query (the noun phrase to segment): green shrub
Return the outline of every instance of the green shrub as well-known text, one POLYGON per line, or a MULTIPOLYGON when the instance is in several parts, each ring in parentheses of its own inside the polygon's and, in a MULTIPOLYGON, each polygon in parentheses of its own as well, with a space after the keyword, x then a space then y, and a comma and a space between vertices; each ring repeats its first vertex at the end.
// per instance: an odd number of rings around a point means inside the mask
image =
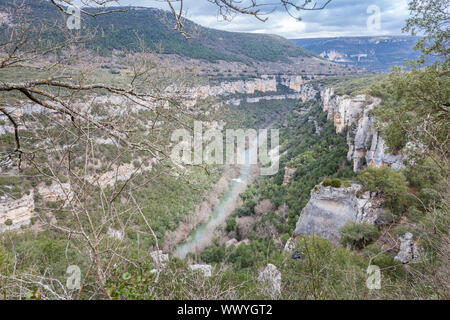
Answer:
POLYGON ((347 222, 340 230, 341 238, 340 242, 344 246, 350 245, 352 248, 361 249, 378 239, 380 233, 378 229, 373 225, 367 223, 363 223, 347 222))
POLYGON ((406 214, 406 217, 413 222, 418 222, 423 218, 424 214, 424 212, 423 212, 415 207, 416 206, 413 206, 409 208, 406 214))
POLYGON ((394 260, 394 257, 386 252, 381 247, 374 244, 371 244, 364 248, 363 255, 369 260, 371 264, 380 267, 383 271, 391 276, 398 277, 404 274, 404 269, 401 262, 394 260))
POLYGON ((340 188, 342 185, 342 181, 340 179, 336 178, 331 181, 331 186, 335 188, 340 188))
POLYGON ((236 250, 230 257, 230 261, 233 262, 236 267, 241 268, 247 268, 252 266, 254 262, 254 253, 251 247, 246 245, 247 244, 242 243, 242 244, 238 246, 236 250))
POLYGON ((351 187, 351 182, 347 180, 345 180, 342 182, 345 188, 347 188, 351 187))
POLYGON ((7 226, 11 226, 13 223, 14 222, 10 219, 8 219, 5 221, 5 225, 7 226))
POLYGON ((385 167, 381 168, 369 168, 358 173, 357 177, 357 181, 363 185, 364 190, 374 192, 383 196, 385 200, 384 204, 386 207, 391 209, 395 214, 400 215, 404 212, 407 207, 412 202, 407 193, 407 189, 405 185, 405 179, 402 174, 385 167))
POLYGON ((439 192, 433 188, 425 188, 421 189, 418 195, 418 196, 422 201, 425 206, 426 207, 430 207, 438 205, 440 203, 442 199, 440 196, 439 192))
POLYGON ((401 237, 405 236, 406 233, 409 233, 413 234, 414 238, 417 238, 419 234, 419 230, 412 228, 414 227, 408 226, 403 226, 393 230, 393 231, 396 236, 397 234, 397 237, 401 237))
POLYGON ((321 184, 325 187, 327 187, 332 185, 332 181, 329 179, 325 179, 323 183, 321 184))
POLYGON ((20 198, 22 195, 22 190, 20 186, 16 185, 14 185, 11 190, 11 195, 16 198, 20 198))
POLYGON ((388 225, 394 222, 394 216, 392 212, 388 209, 384 209, 379 215, 379 217, 377 220, 377 225, 388 225))
POLYGON ((225 250, 224 246, 222 246, 212 245, 203 251, 200 255, 201 260, 205 262, 206 263, 221 263, 225 256, 225 250))
POLYGON ((237 226, 237 225, 236 221, 234 217, 229 218, 226 222, 226 231, 228 232, 235 231, 237 226))

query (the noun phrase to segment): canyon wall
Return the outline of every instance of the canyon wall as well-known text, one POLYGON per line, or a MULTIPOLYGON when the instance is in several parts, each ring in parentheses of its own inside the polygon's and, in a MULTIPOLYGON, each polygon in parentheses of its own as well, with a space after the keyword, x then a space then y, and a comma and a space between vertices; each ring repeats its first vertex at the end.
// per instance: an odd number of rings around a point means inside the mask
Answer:
POLYGON ((328 119, 333 121, 336 128, 336 133, 341 133, 345 128, 349 128, 347 138, 349 149, 347 157, 349 161, 353 162, 354 171, 356 172, 367 167, 378 167, 388 166, 394 170, 398 170, 404 167, 401 155, 393 155, 386 152, 386 145, 375 126, 375 121, 374 116, 371 111, 382 102, 380 99, 361 94, 354 97, 342 96, 334 95, 334 88, 327 88, 321 91, 321 97, 323 105, 323 111, 328 113, 328 119))
MULTIPOLYGON (((362 94, 354 96, 337 96, 333 88, 325 88, 320 91, 320 95, 323 109, 327 114, 328 120, 333 121, 337 134, 342 133, 347 129, 347 140, 349 148, 347 159, 352 162, 355 173, 367 167, 380 167, 387 166, 396 171, 404 167, 401 156, 386 153, 386 145, 375 125, 375 120, 372 111, 381 103, 380 99, 362 94)), ((340 235, 339 230, 348 222, 360 223, 365 222, 380 226, 385 223, 383 216, 383 200, 368 192, 361 194, 361 186, 354 183, 351 187, 341 188, 325 187, 321 185, 316 186, 311 192, 311 198, 300 214, 293 237, 303 234, 316 234, 337 244, 339 243, 340 235)), ((293 173, 286 167, 285 174, 285 183, 289 183, 289 177, 293 173)), ((291 252, 292 241, 287 241, 286 250, 291 252)))
MULTIPOLYGON (((223 82, 217 85, 206 85, 187 89, 184 99, 184 104, 189 107, 195 106, 199 99, 205 99, 209 97, 213 97, 226 96, 234 94, 242 94, 253 95, 258 92, 261 93, 277 93, 280 85, 284 86, 292 91, 290 94, 269 95, 258 97, 247 97, 247 103, 256 103, 262 100, 270 100, 299 99, 306 101, 310 99, 311 92, 305 91, 305 88, 310 88, 303 85, 308 81, 303 80, 301 76, 293 76, 283 75, 278 77, 274 76, 264 75, 260 78, 246 80, 242 80, 231 82, 223 82)), ((240 105, 241 99, 231 99, 212 106, 217 108, 224 104, 229 104, 240 105)))
POLYGON ((31 225, 31 219, 34 215, 35 204, 34 199, 34 194, 32 190, 28 195, 24 195, 22 198, 13 200, 3 197, 0 200, 0 232, 8 230, 15 230, 31 225))

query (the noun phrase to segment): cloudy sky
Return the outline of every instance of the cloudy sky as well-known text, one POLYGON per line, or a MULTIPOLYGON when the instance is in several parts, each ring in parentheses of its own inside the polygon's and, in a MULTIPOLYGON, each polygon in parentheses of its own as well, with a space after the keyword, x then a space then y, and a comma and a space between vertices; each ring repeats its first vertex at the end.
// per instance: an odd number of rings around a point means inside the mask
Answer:
MULTIPOLYGON (((250 16, 237 16, 230 22, 224 21, 218 17, 218 11, 216 6, 206 0, 185 0, 186 17, 203 26, 230 31, 277 34, 289 38, 323 37, 342 36, 387 35, 399 35, 408 15, 408 0, 334 0, 322 11, 303 11, 299 13, 302 18, 300 22, 289 16, 284 9, 273 4, 279 0, 258 0, 258 3, 267 3, 266 10, 274 10, 267 16, 269 21, 261 22, 250 16)), ((119 0, 120 4, 137 6, 156 7, 168 9, 167 5, 158 0, 119 0)), ((319 5, 326 0, 315 0, 319 5)), ((300 3, 303 0, 292 0, 300 3)), ((239 0, 245 3, 249 0, 239 0)))

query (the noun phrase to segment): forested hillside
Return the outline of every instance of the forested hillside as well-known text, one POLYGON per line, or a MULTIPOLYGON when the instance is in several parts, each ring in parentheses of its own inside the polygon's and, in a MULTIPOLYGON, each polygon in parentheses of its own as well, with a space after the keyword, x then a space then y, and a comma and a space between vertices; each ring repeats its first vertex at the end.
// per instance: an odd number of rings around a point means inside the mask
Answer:
MULTIPOLYGON (((213 62, 218 60, 243 62, 248 64, 254 61, 286 61, 290 57, 312 57, 314 54, 297 46, 288 40, 276 35, 267 35, 226 32, 202 27, 186 19, 183 22, 188 39, 174 28, 176 24, 176 20, 170 12, 152 8, 134 7, 111 7, 107 9, 120 11, 113 14, 100 15, 95 17, 84 16, 82 23, 82 32, 86 32, 89 28, 96 31, 95 39, 87 44, 88 48, 94 49, 103 55, 110 54, 112 50, 139 51, 143 44, 149 49, 169 54, 176 54, 197 59, 203 59, 213 62)), ((56 20, 63 21, 64 15, 54 6, 45 1, 38 1, 26 0, 31 4, 27 20, 36 24, 46 24, 51 25, 56 20)), ((0 12, 11 5, 10 0, 0 0, 0 12)), ((86 10, 95 12, 94 8, 86 10)), ((54 32, 48 36, 56 36, 54 32)))

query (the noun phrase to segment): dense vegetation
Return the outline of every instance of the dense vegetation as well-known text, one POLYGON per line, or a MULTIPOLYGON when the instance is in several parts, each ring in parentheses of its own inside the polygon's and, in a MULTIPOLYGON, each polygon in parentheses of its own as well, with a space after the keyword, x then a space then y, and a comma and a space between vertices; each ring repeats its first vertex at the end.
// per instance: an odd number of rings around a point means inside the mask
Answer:
MULTIPOLYGON (((102 55, 110 54, 112 50, 139 51, 143 45, 153 51, 170 54, 177 54, 196 59, 202 59, 214 62, 218 60, 243 62, 248 64, 254 61, 286 61, 290 57, 310 57, 315 55, 295 45, 288 40, 276 35, 263 35, 243 33, 235 33, 205 28, 183 18, 184 28, 192 39, 187 39, 173 28, 177 24, 171 13, 159 9, 136 7, 124 7, 118 8, 110 7, 109 10, 121 9, 126 11, 112 14, 101 15, 94 18, 85 16, 82 23, 88 25, 81 31, 95 30, 96 35, 94 41, 88 42, 87 47, 95 50, 102 55)), ((63 15, 53 6, 43 1, 30 1, 32 9, 28 18, 38 23, 44 23, 63 19, 63 15)), ((0 0, 0 9, 8 4, 8 0, 0 0)), ((56 34, 49 34, 50 39, 54 38, 56 34)))
MULTIPOLYGON (((432 47, 423 51, 443 54, 442 62, 422 69, 420 62, 412 67, 411 73, 395 71, 389 77, 353 78, 339 86, 336 94, 352 95, 363 92, 382 98, 383 102, 375 112, 380 131, 391 151, 405 155, 405 168, 396 172, 388 168, 366 168, 355 175, 345 157, 347 151, 346 132, 337 135, 333 125, 321 110, 319 99, 305 103, 270 101, 224 108, 219 116, 226 120, 229 128, 244 126, 258 127, 276 120, 276 126, 281 129, 281 170, 274 177, 261 177, 241 196, 242 204, 217 234, 227 234, 247 242, 227 247, 218 240, 198 255, 190 255, 185 262, 174 257, 160 270, 148 255, 158 242, 163 243, 165 233, 175 228, 205 196, 222 171, 216 167, 195 167, 184 173, 166 170, 164 161, 155 166, 151 178, 145 172, 128 184, 119 183, 103 190, 92 184, 74 191, 90 195, 80 208, 89 213, 80 218, 79 211, 67 209, 62 202, 36 200, 36 212, 51 211, 56 229, 36 229, 2 233, 0 248, 0 294, 2 298, 40 299, 51 293, 53 298, 172 299, 449 299, 448 231, 450 227, 449 205, 448 120, 449 95, 448 70, 448 33, 430 30, 427 40, 437 40, 432 47), (363 187, 357 198, 367 192, 383 202, 383 211, 376 225, 348 223, 340 230, 342 247, 316 236, 302 236, 294 238, 293 253, 283 251, 302 209, 308 202, 311 190, 322 182, 323 186, 341 188, 357 182, 363 187), (85 228, 80 233, 87 238, 96 234, 96 247, 116 248, 94 258, 88 254, 96 251, 83 250, 89 243, 76 238, 70 243, 62 229, 77 221, 85 228), (420 258, 405 266, 393 258, 398 252, 398 237, 411 234, 420 251, 420 258), (282 274, 282 291, 277 294, 268 291, 257 278, 259 273, 268 263, 273 263, 282 274), (109 227, 126 220, 128 227, 123 239, 106 235, 109 230, 96 229, 107 210, 120 211, 120 220, 110 222, 109 227), (77 264, 83 271, 86 286, 80 291, 68 291, 64 285, 67 265, 77 264), (381 290, 369 290, 366 286, 367 268, 372 265, 380 266, 383 275, 381 290), (193 262, 213 264, 213 275, 208 278, 188 267, 193 262), (91 269, 90 259, 109 266, 107 275, 91 269), (114 196, 119 189, 133 190, 139 187, 139 191, 120 199, 114 196), (289 183, 284 184, 284 167, 296 169, 289 183), (250 220, 250 226, 243 230, 242 219, 250 220), (118 253, 123 255, 119 263, 113 262, 118 253), (151 224, 155 234, 144 231, 151 224), (138 207, 140 215, 129 214, 138 207)), ((85 175, 97 171, 99 161, 114 160, 139 167, 146 160, 139 159, 139 153, 119 152, 113 145, 98 143, 89 151, 100 155, 94 165, 83 165, 88 159, 84 149, 74 148, 75 165, 84 170, 85 175)), ((22 179, 8 177, 0 179, 0 196, 7 194, 17 198, 40 182, 51 185, 44 165, 51 161, 44 155, 36 159, 41 166, 37 172, 29 167, 24 169, 22 179)), ((46 116, 36 117, 34 130, 25 131, 25 145, 36 146, 35 133, 45 129, 55 140, 55 146, 63 146, 72 141, 47 124, 46 116)), ((411 1, 412 10, 418 14, 407 25, 441 26, 439 17, 429 16, 428 6, 436 1, 411 1)), ((134 139, 160 140, 161 132, 153 134, 139 130, 134 139)), ((2 152, 14 146, 13 135, 1 136, 2 152)), ((94 128, 88 127, 94 139, 103 137, 94 128)), ((144 118, 154 116, 145 112, 140 114, 144 118)), ((132 124, 140 130, 139 123, 132 124)))

